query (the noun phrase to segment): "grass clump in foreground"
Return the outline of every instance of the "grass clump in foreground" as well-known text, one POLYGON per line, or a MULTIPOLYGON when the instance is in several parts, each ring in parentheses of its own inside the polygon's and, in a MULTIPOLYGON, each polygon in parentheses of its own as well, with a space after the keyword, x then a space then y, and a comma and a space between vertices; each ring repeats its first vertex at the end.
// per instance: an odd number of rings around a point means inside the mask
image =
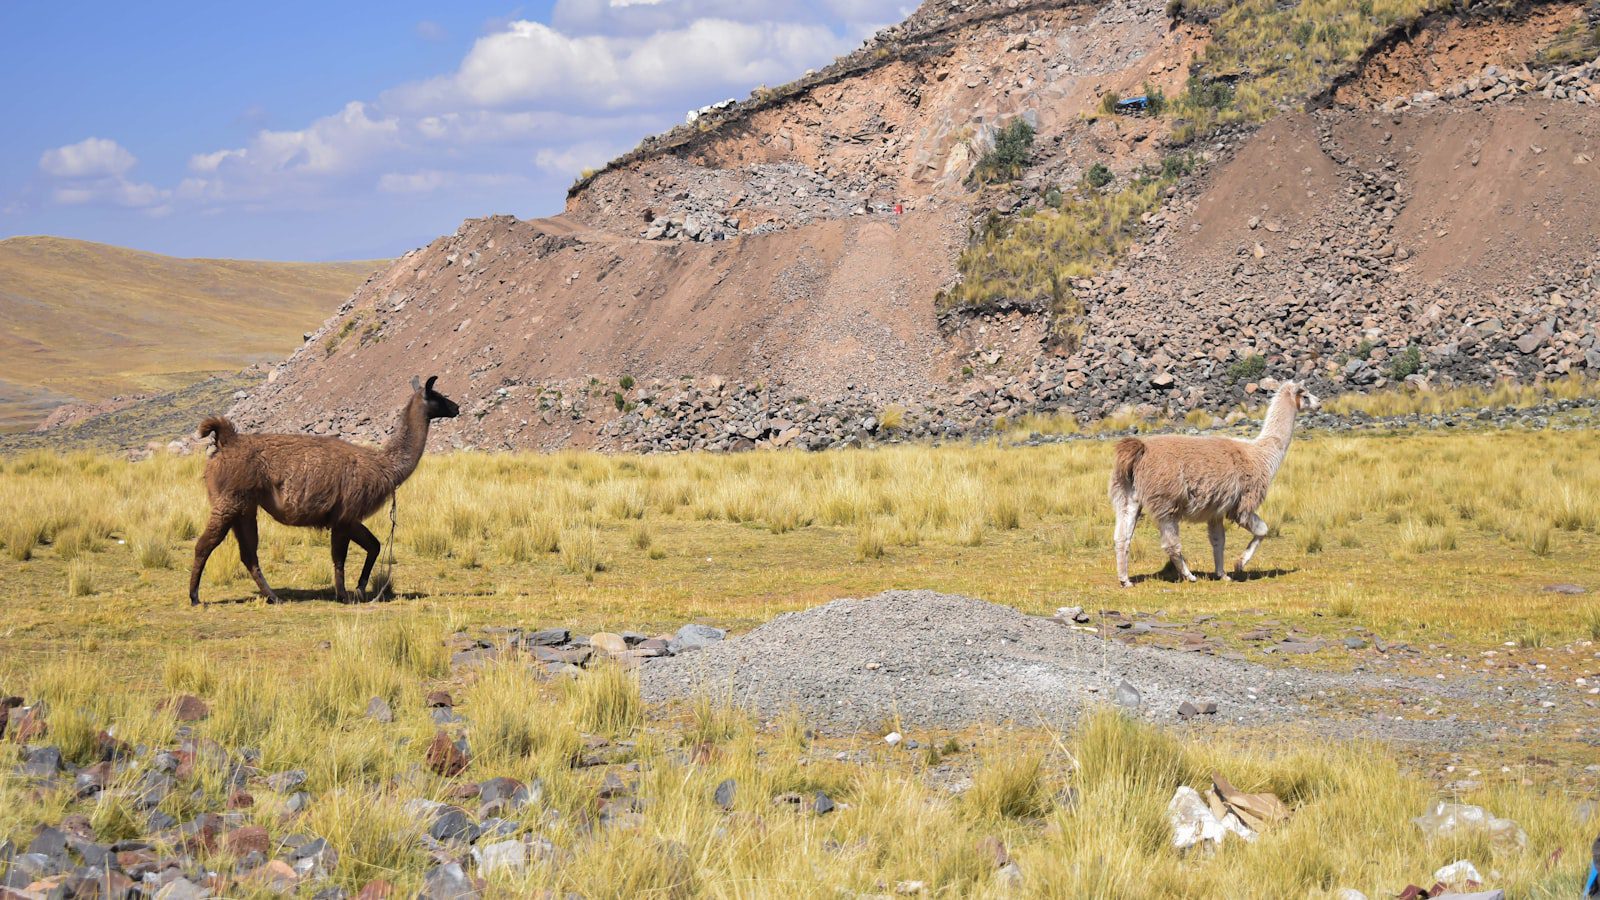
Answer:
MULTIPOLYGON (((420 763, 431 725, 417 699, 434 684, 407 665, 395 724, 376 724, 302 688, 311 671, 271 678, 258 669, 216 681, 205 695, 221 714, 194 725, 198 734, 232 747, 259 742, 265 772, 309 764, 312 803, 298 819, 273 815, 280 798, 259 791, 259 823, 274 841, 295 833, 325 838, 340 854, 330 879, 352 893, 379 877, 409 896, 433 864, 419 839, 426 825, 409 806, 416 801, 449 797, 458 785, 506 775, 538 786, 536 803, 509 815, 517 831, 549 841, 558 852, 536 856, 525 871, 488 874, 490 895, 525 896, 546 890, 596 896, 839 895, 919 882, 933 895, 1010 897, 1019 890, 997 868, 993 847, 1001 844, 1020 870, 1024 895, 1158 897, 1328 895, 1344 886, 1387 895, 1446 861, 1468 857, 1499 886, 1519 896, 1570 896, 1579 886, 1576 866, 1549 866, 1552 853, 1581 860, 1590 835, 1563 792, 1495 781, 1460 798, 1513 819, 1529 834, 1527 847, 1495 846, 1478 835, 1430 842, 1412 822, 1436 797, 1435 791, 1380 748, 1291 734, 1183 739, 1110 710, 1090 711, 1067 733, 1001 728, 945 740, 941 756, 886 750, 872 737, 815 740, 801 733, 802 713, 765 725, 732 705, 701 698, 680 717, 645 719, 632 675, 606 668, 549 683, 522 658, 511 657, 469 677, 459 696, 473 761, 461 776, 441 778, 420 763), (1291 818, 1248 843, 1233 841, 1214 854, 1173 850, 1165 807, 1179 785, 1204 789, 1215 772, 1245 791, 1272 791, 1291 808, 1291 818), (629 765, 575 766, 585 734, 627 741, 629 765), (608 776, 620 776, 625 821, 594 828, 597 791, 608 776), (970 787, 952 792, 928 767, 939 763, 970 775, 970 787), (241 733, 238 704, 245 700, 272 710, 241 733), (726 810, 712 799, 725 780, 735 785, 726 810), (813 811, 818 792, 838 806, 826 816, 813 811), (289 752, 294 741, 338 765, 289 752)), ((26 838, 35 826, 83 810, 104 839, 138 835, 125 803, 139 775, 136 766, 99 798, 75 801, 67 789, 37 792, 7 769, 0 772, 0 840, 26 838)), ((94 695, 114 698, 111 706, 85 710, 84 729, 115 726, 156 747, 178 740, 173 724, 131 714, 151 701, 88 674, 86 657, 76 655, 40 669, 24 689, 65 706, 94 695)), ((219 772, 202 771, 183 784, 183 813, 194 815, 226 800, 219 772)), ((387 670, 398 665, 389 645, 354 639, 360 665, 387 670)), ((412 634, 442 641, 446 626, 414 619, 412 634)), ((176 681, 203 684, 174 663, 176 681)))

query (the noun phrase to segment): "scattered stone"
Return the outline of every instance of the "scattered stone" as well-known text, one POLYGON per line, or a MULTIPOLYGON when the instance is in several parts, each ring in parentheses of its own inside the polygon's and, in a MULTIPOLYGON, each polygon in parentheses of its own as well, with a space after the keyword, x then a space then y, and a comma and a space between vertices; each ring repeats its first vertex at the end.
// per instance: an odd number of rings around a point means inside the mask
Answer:
POLYGON ((365 713, 367 717, 384 724, 388 724, 394 722, 394 716, 391 706, 385 698, 375 696, 369 700, 365 713))
POLYGON ((731 810, 734 805, 737 787, 735 779, 729 778, 719 783, 715 789, 713 797, 715 803, 723 810, 731 810))
POLYGON ((597 632, 589 637, 589 645, 598 651, 613 655, 620 654, 628 650, 628 646, 624 638, 619 634, 608 632, 597 632))
POLYGON ((507 840, 473 848, 472 855, 481 874, 487 877, 502 872, 512 875, 519 875, 526 869, 528 858, 528 845, 519 840, 507 840))
POLYGON ((1136 710, 1142 705, 1142 696, 1139 690, 1127 680, 1123 680, 1118 685, 1115 692, 1114 700, 1117 705, 1129 710, 1136 710))
POLYGON ((428 693, 425 700, 425 706, 429 708, 453 708, 454 704, 451 694, 447 691, 441 690, 435 690, 428 693))
POLYGON ((546 629, 537 631, 524 637, 523 644, 528 647, 548 647, 566 644, 570 638, 570 633, 568 629, 558 628, 556 629, 546 629))
POLYGON ((1577 584, 1565 583, 1559 583, 1546 586, 1543 590, 1546 592, 1567 595, 1581 595, 1587 593, 1587 589, 1577 584))
POLYGON ((819 790, 815 793, 813 806, 814 812, 821 816, 830 813, 836 809, 836 803, 823 792, 819 790))
POLYGON ((266 778, 266 782, 269 788, 278 793, 293 793, 303 786, 307 780, 307 772, 302 769, 293 769, 271 775, 266 778))
POLYGON ((701 624, 686 624, 677 631, 672 642, 675 650, 680 651, 702 649, 711 644, 725 640, 726 630, 701 624))
POLYGON ((467 754, 451 740, 445 732, 438 731, 426 750, 426 758, 431 770, 444 777, 452 777, 459 774, 467 767, 469 760, 467 754))
POLYGON ((466 874, 459 863, 453 862, 438 866, 429 871, 425 877, 423 889, 419 896, 419 900, 475 900, 482 895, 477 885, 466 874))

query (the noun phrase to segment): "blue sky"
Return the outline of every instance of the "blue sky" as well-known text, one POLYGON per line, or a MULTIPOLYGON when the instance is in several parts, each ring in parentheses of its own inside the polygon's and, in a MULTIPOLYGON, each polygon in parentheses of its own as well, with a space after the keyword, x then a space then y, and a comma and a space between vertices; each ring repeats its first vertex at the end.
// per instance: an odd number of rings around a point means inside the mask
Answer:
POLYGON ((452 230, 465 218, 500 213, 534 217, 560 212, 566 187, 583 167, 596 165, 683 119, 685 110, 789 79, 826 63, 913 8, 915 0, 556 0, 518 5, 437 2, 220 4, 192 2, 90 3, 0 0, 0 118, 9 134, 0 143, 0 235, 55 234, 177 255, 316 260, 394 256, 452 230))

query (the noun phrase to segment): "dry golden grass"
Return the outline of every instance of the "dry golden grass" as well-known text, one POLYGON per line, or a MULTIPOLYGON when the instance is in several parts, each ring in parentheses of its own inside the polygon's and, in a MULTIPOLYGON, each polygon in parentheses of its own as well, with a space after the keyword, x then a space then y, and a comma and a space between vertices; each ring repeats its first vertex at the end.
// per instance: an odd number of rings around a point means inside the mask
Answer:
MULTIPOLYGON (((1573 893, 1576 867, 1544 865, 1555 849, 1580 860, 1589 837, 1571 798, 1516 769, 1496 778, 1499 760, 1521 764, 1511 741, 1470 749, 1489 774, 1465 799, 1517 820, 1531 835, 1527 850, 1501 851, 1475 840, 1429 845, 1410 822, 1438 793, 1433 782, 1389 751, 1288 732, 1181 738, 1104 713, 1068 733, 991 730, 926 737, 931 750, 890 752, 874 737, 813 739, 799 713, 766 724, 714 697, 648 718, 631 673, 615 667, 552 683, 516 658, 451 681, 443 635, 480 625, 665 628, 699 616, 738 627, 823 600, 909 586, 963 592, 1041 612, 1062 604, 1163 609, 1174 615, 1259 609, 1318 634, 1366 625, 1391 638, 1546 654, 1600 635, 1600 607, 1540 590, 1551 581, 1595 582, 1600 436, 1579 431, 1350 437, 1311 434, 1296 443, 1263 512, 1277 531, 1257 560, 1274 575, 1241 583, 1114 587, 1104 495, 1109 445, 900 447, 868 452, 606 457, 589 454, 431 456, 399 495, 400 601, 349 608, 331 604, 325 535, 263 524, 267 576, 294 602, 271 608, 253 600, 230 544, 215 555, 202 610, 190 611, 182 591, 196 521, 205 513, 197 460, 160 457, 137 465, 92 455, 17 457, 0 470, 0 503, 30 547, 27 560, 0 560, 0 684, 51 705, 52 738, 76 761, 92 758, 94 736, 109 725, 130 744, 170 745, 177 727, 155 702, 180 691, 202 695, 213 709, 199 731, 231 747, 259 748, 265 771, 306 768, 313 812, 293 827, 326 836, 342 852, 335 879, 353 890, 377 874, 412 892, 424 871, 404 802, 445 796, 453 784, 419 766, 435 728, 422 704, 423 691, 445 682, 457 696, 475 759, 465 778, 540 778, 545 798, 521 823, 571 854, 491 879, 495 892, 521 896, 545 887, 594 894, 837 896, 918 881, 947 896, 1007 896, 978 840, 998 836, 1024 871, 1023 896, 1328 896, 1340 886, 1387 894, 1464 855, 1519 897, 1573 893), (1217 770, 1244 790, 1273 789, 1296 809, 1293 820, 1254 843, 1186 856, 1168 849, 1164 807, 1178 783, 1200 786, 1217 770), (591 834, 585 830, 602 771, 572 768, 590 734, 630 742, 642 813, 591 834), (823 791, 842 806, 825 818, 773 803, 778 794, 823 791), (70 599, 61 589, 74 565, 92 566, 95 593, 70 599), (363 715, 371 696, 388 699, 397 722, 382 726, 363 715), (731 817, 709 800, 724 778, 739 784, 731 817), (172 567, 144 565, 153 544, 167 548, 172 567)), ((107 836, 136 828, 121 784, 100 800, 75 805, 64 791, 35 793, 0 766, 0 840, 80 810, 107 836)), ((201 770, 198 788, 169 801, 175 815, 221 800, 221 773, 201 770)), ((282 798, 262 790, 252 819, 283 835, 282 798)), ((1141 530, 1135 566, 1148 573, 1161 566, 1153 535, 1141 530)))

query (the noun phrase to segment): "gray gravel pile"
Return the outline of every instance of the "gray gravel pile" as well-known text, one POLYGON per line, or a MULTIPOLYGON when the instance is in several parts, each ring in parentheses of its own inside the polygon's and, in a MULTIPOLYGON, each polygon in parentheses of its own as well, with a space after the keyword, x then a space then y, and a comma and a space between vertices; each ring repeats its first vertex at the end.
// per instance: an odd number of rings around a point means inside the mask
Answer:
POLYGON ((1131 646, 1007 607, 967 597, 921 590, 892 591, 864 599, 842 599, 802 612, 784 614, 742 636, 679 657, 648 660, 640 672, 645 699, 662 701, 704 693, 771 717, 797 705, 814 725, 842 732, 880 727, 897 715, 906 727, 958 727, 973 723, 1068 724, 1085 708, 1115 704, 1124 680, 1139 692, 1137 714, 1156 721, 1176 721, 1180 704, 1218 704, 1213 719, 1258 722, 1304 715, 1300 697, 1325 685, 1326 677, 1179 651, 1131 646))

